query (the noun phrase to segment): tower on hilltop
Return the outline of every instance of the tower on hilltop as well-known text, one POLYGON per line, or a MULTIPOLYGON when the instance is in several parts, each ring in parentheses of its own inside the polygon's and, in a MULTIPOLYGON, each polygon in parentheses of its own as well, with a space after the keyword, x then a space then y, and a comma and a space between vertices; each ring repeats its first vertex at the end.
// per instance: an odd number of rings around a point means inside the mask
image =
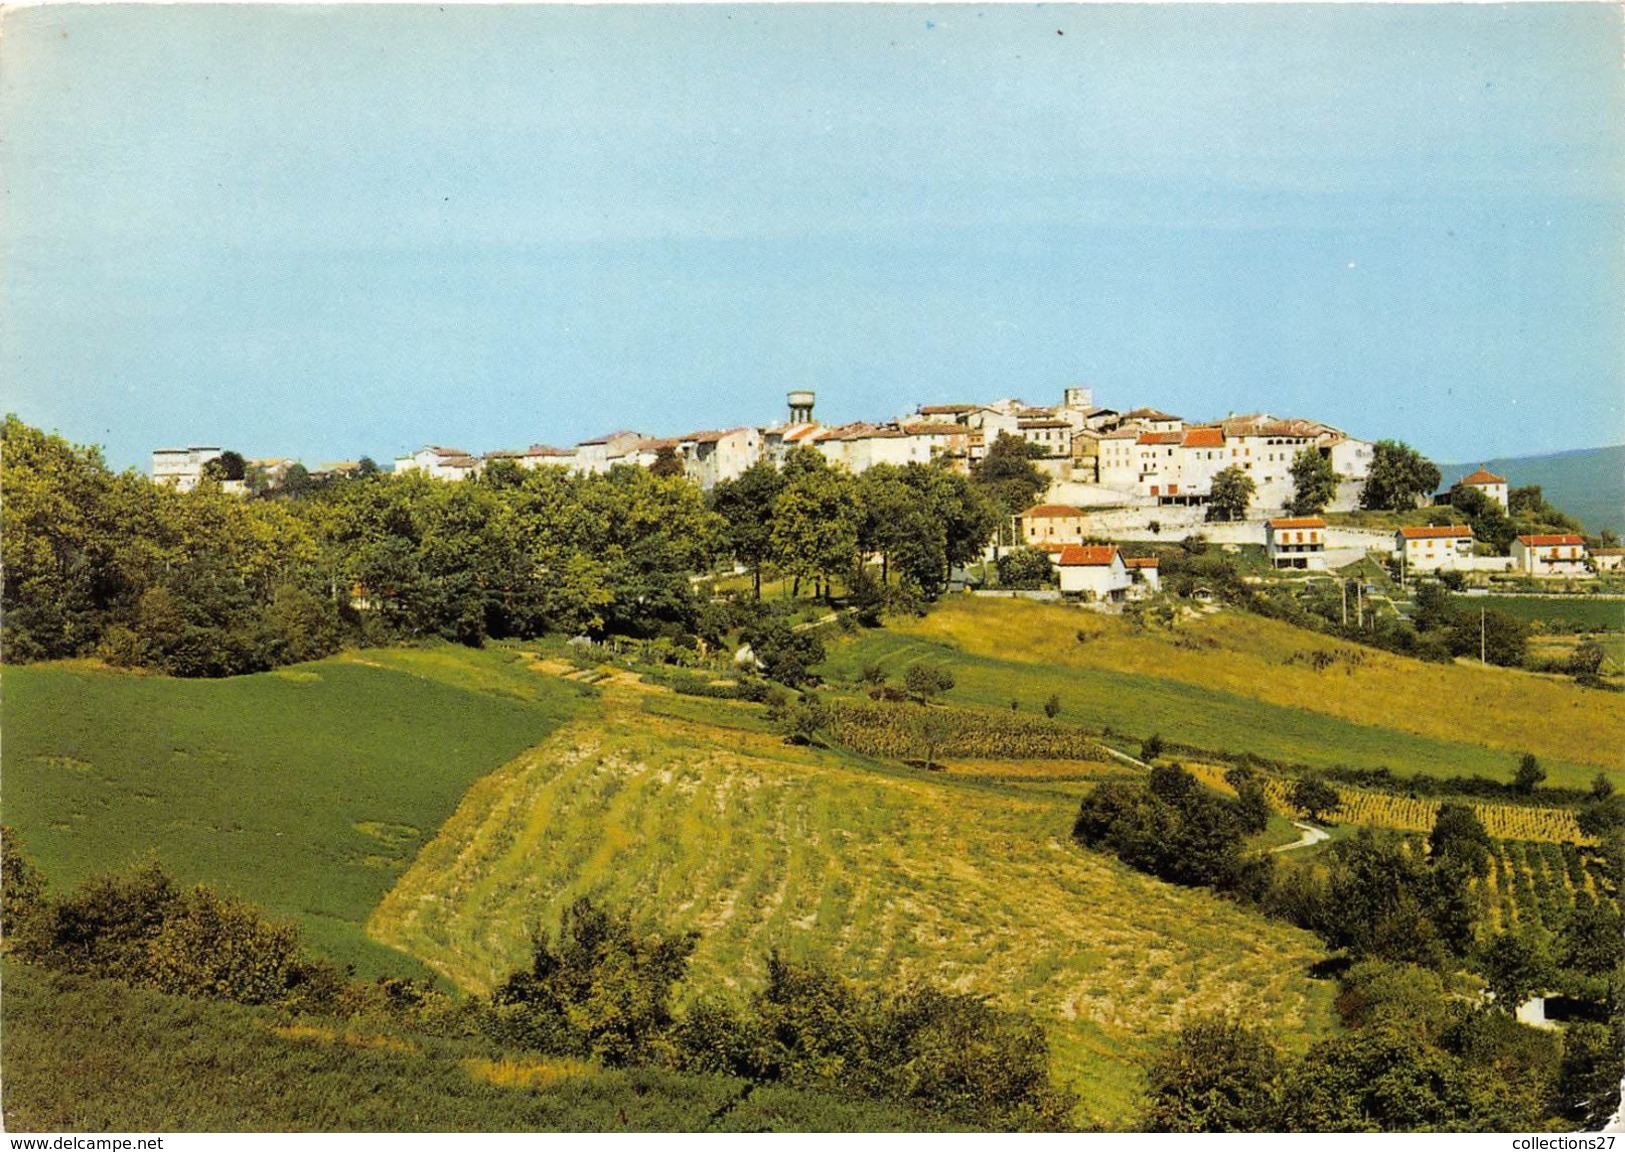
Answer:
POLYGON ((794 424, 812 423, 815 400, 815 393, 810 390, 796 390, 788 393, 789 415, 789 423, 794 424))
POLYGON ((1093 407, 1092 396, 1092 389, 1085 387, 1074 386, 1065 388, 1063 406, 1069 409, 1088 411, 1093 407))

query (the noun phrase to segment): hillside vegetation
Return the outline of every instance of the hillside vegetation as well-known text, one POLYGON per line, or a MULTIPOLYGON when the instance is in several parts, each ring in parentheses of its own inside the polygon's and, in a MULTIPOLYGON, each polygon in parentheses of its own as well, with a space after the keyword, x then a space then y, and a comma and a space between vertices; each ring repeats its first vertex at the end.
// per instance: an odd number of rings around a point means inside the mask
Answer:
POLYGON ((963 702, 1034 709, 1055 693, 1068 720, 1141 738, 1156 732, 1177 743, 1316 766, 1388 766, 1398 773, 1473 774, 1509 779, 1520 752, 1539 755, 1552 783, 1583 788, 1601 768, 1625 785, 1618 749, 1625 747, 1625 701, 1561 681, 1498 668, 1431 664, 1362 648, 1359 662, 1337 661, 1318 672, 1302 653, 1347 649, 1348 645, 1283 623, 1232 612, 1181 622, 1177 629, 1135 629, 1122 620, 1034 602, 954 596, 920 619, 896 621, 836 649, 825 666, 830 676, 852 679, 866 665, 877 664, 897 677, 908 664, 921 660, 950 667, 958 685, 949 696, 963 702))
POLYGON ((271 1010, 162 994, 112 981, 66 979, 8 961, 4 967, 6 1071, 5 1127, 12 1132, 269 1131, 851 1131, 930 1130, 942 1124, 938 1118, 890 1105, 781 1086, 751 1087, 738 1079, 648 1069, 610 1070, 582 1061, 495 1050, 488 1042, 377 1020, 292 1019, 271 1010))
POLYGON ((712 724, 680 719, 642 706, 665 696, 612 687, 598 717, 582 717, 480 782, 368 921, 376 938, 419 956, 462 987, 485 990, 526 956, 530 932, 581 893, 593 893, 671 926, 703 933, 691 966, 695 986, 739 988, 759 982, 767 950, 828 961, 845 975, 869 979, 923 976, 1031 1013, 1049 1028, 1058 1077, 1081 1090, 1085 1119, 1120 1126, 1131 1120, 1146 1044, 1192 1011, 1233 1006, 1261 1012, 1306 1040, 1325 1029, 1329 989, 1306 978, 1305 969, 1320 953, 1311 938, 1203 893, 1172 888, 1065 843, 1075 801, 1068 797, 988 788, 784 744, 781 738, 715 724, 729 712, 754 715, 752 706, 706 703, 712 724))
POLYGON ((360 928, 369 912, 457 804, 471 783, 546 735, 579 707, 577 686, 514 669, 505 653, 445 648, 374 650, 260 675, 213 681, 134 675, 81 664, 8 668, 4 703, 6 820, 20 831, 53 886, 67 887, 152 853, 181 881, 216 883, 297 922, 325 953, 366 973, 409 971, 410 960, 367 940, 360 928))

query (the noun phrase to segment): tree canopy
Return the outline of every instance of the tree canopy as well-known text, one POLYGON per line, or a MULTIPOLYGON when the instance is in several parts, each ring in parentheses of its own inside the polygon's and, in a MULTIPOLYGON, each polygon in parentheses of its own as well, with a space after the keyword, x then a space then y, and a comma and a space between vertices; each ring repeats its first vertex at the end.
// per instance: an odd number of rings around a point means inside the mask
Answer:
POLYGON ((1441 481, 1439 469, 1414 449, 1398 441, 1380 440, 1373 446, 1373 458, 1361 496, 1361 508, 1373 510, 1405 510, 1415 508, 1419 501, 1436 491, 1441 481))

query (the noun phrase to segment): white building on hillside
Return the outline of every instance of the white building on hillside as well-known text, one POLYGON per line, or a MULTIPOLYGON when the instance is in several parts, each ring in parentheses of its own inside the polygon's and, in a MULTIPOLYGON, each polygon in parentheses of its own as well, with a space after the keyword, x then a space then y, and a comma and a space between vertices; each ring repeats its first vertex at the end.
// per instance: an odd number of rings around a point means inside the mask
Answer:
POLYGON ((1510 549, 1512 566, 1515 571, 1534 576, 1585 576, 1591 572, 1587 562, 1587 547, 1583 538, 1575 534, 1552 534, 1548 535, 1521 535, 1516 538, 1510 549))
POLYGON ((1326 521, 1320 517, 1270 519, 1266 525, 1266 551, 1272 567, 1286 569, 1326 569, 1326 521))
POLYGON ((394 463, 394 473, 421 472, 433 479, 454 480, 477 474, 483 467, 483 461, 458 448, 430 445, 404 456, 397 457, 394 463))
POLYGON ((1079 594, 1091 599, 1102 600, 1122 599, 1131 582, 1126 565, 1116 546, 1071 544, 1065 546, 1055 558, 1062 593, 1079 594))
POLYGON ((1459 482, 1462 486, 1476 489, 1481 492, 1489 499, 1500 505, 1505 511, 1509 506, 1507 479, 1489 472, 1481 466, 1478 470, 1465 477, 1459 482))
POLYGON ((1466 561, 1473 555, 1474 533, 1469 525, 1425 526, 1400 528, 1395 535, 1395 552, 1401 556, 1406 569, 1411 572, 1432 571, 1467 567, 1466 561))
POLYGON ((195 488, 202 477, 204 465, 223 455, 223 449, 211 446, 194 446, 185 448, 159 448, 152 453, 152 474, 154 482, 176 488, 181 491, 190 491, 195 488))

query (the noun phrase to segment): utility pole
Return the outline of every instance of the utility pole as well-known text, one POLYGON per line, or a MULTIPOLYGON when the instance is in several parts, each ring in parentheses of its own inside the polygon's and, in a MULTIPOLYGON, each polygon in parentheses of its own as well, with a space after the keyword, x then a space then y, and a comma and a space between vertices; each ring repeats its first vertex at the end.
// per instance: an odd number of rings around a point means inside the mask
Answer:
POLYGON ((1342 626, 1346 629, 1347 621, 1347 579, 1340 579, 1340 588, 1342 604, 1342 626))
POLYGON ((1481 664, 1487 664, 1486 651, 1487 653, 1486 642, 1485 608, 1481 606, 1481 664))

